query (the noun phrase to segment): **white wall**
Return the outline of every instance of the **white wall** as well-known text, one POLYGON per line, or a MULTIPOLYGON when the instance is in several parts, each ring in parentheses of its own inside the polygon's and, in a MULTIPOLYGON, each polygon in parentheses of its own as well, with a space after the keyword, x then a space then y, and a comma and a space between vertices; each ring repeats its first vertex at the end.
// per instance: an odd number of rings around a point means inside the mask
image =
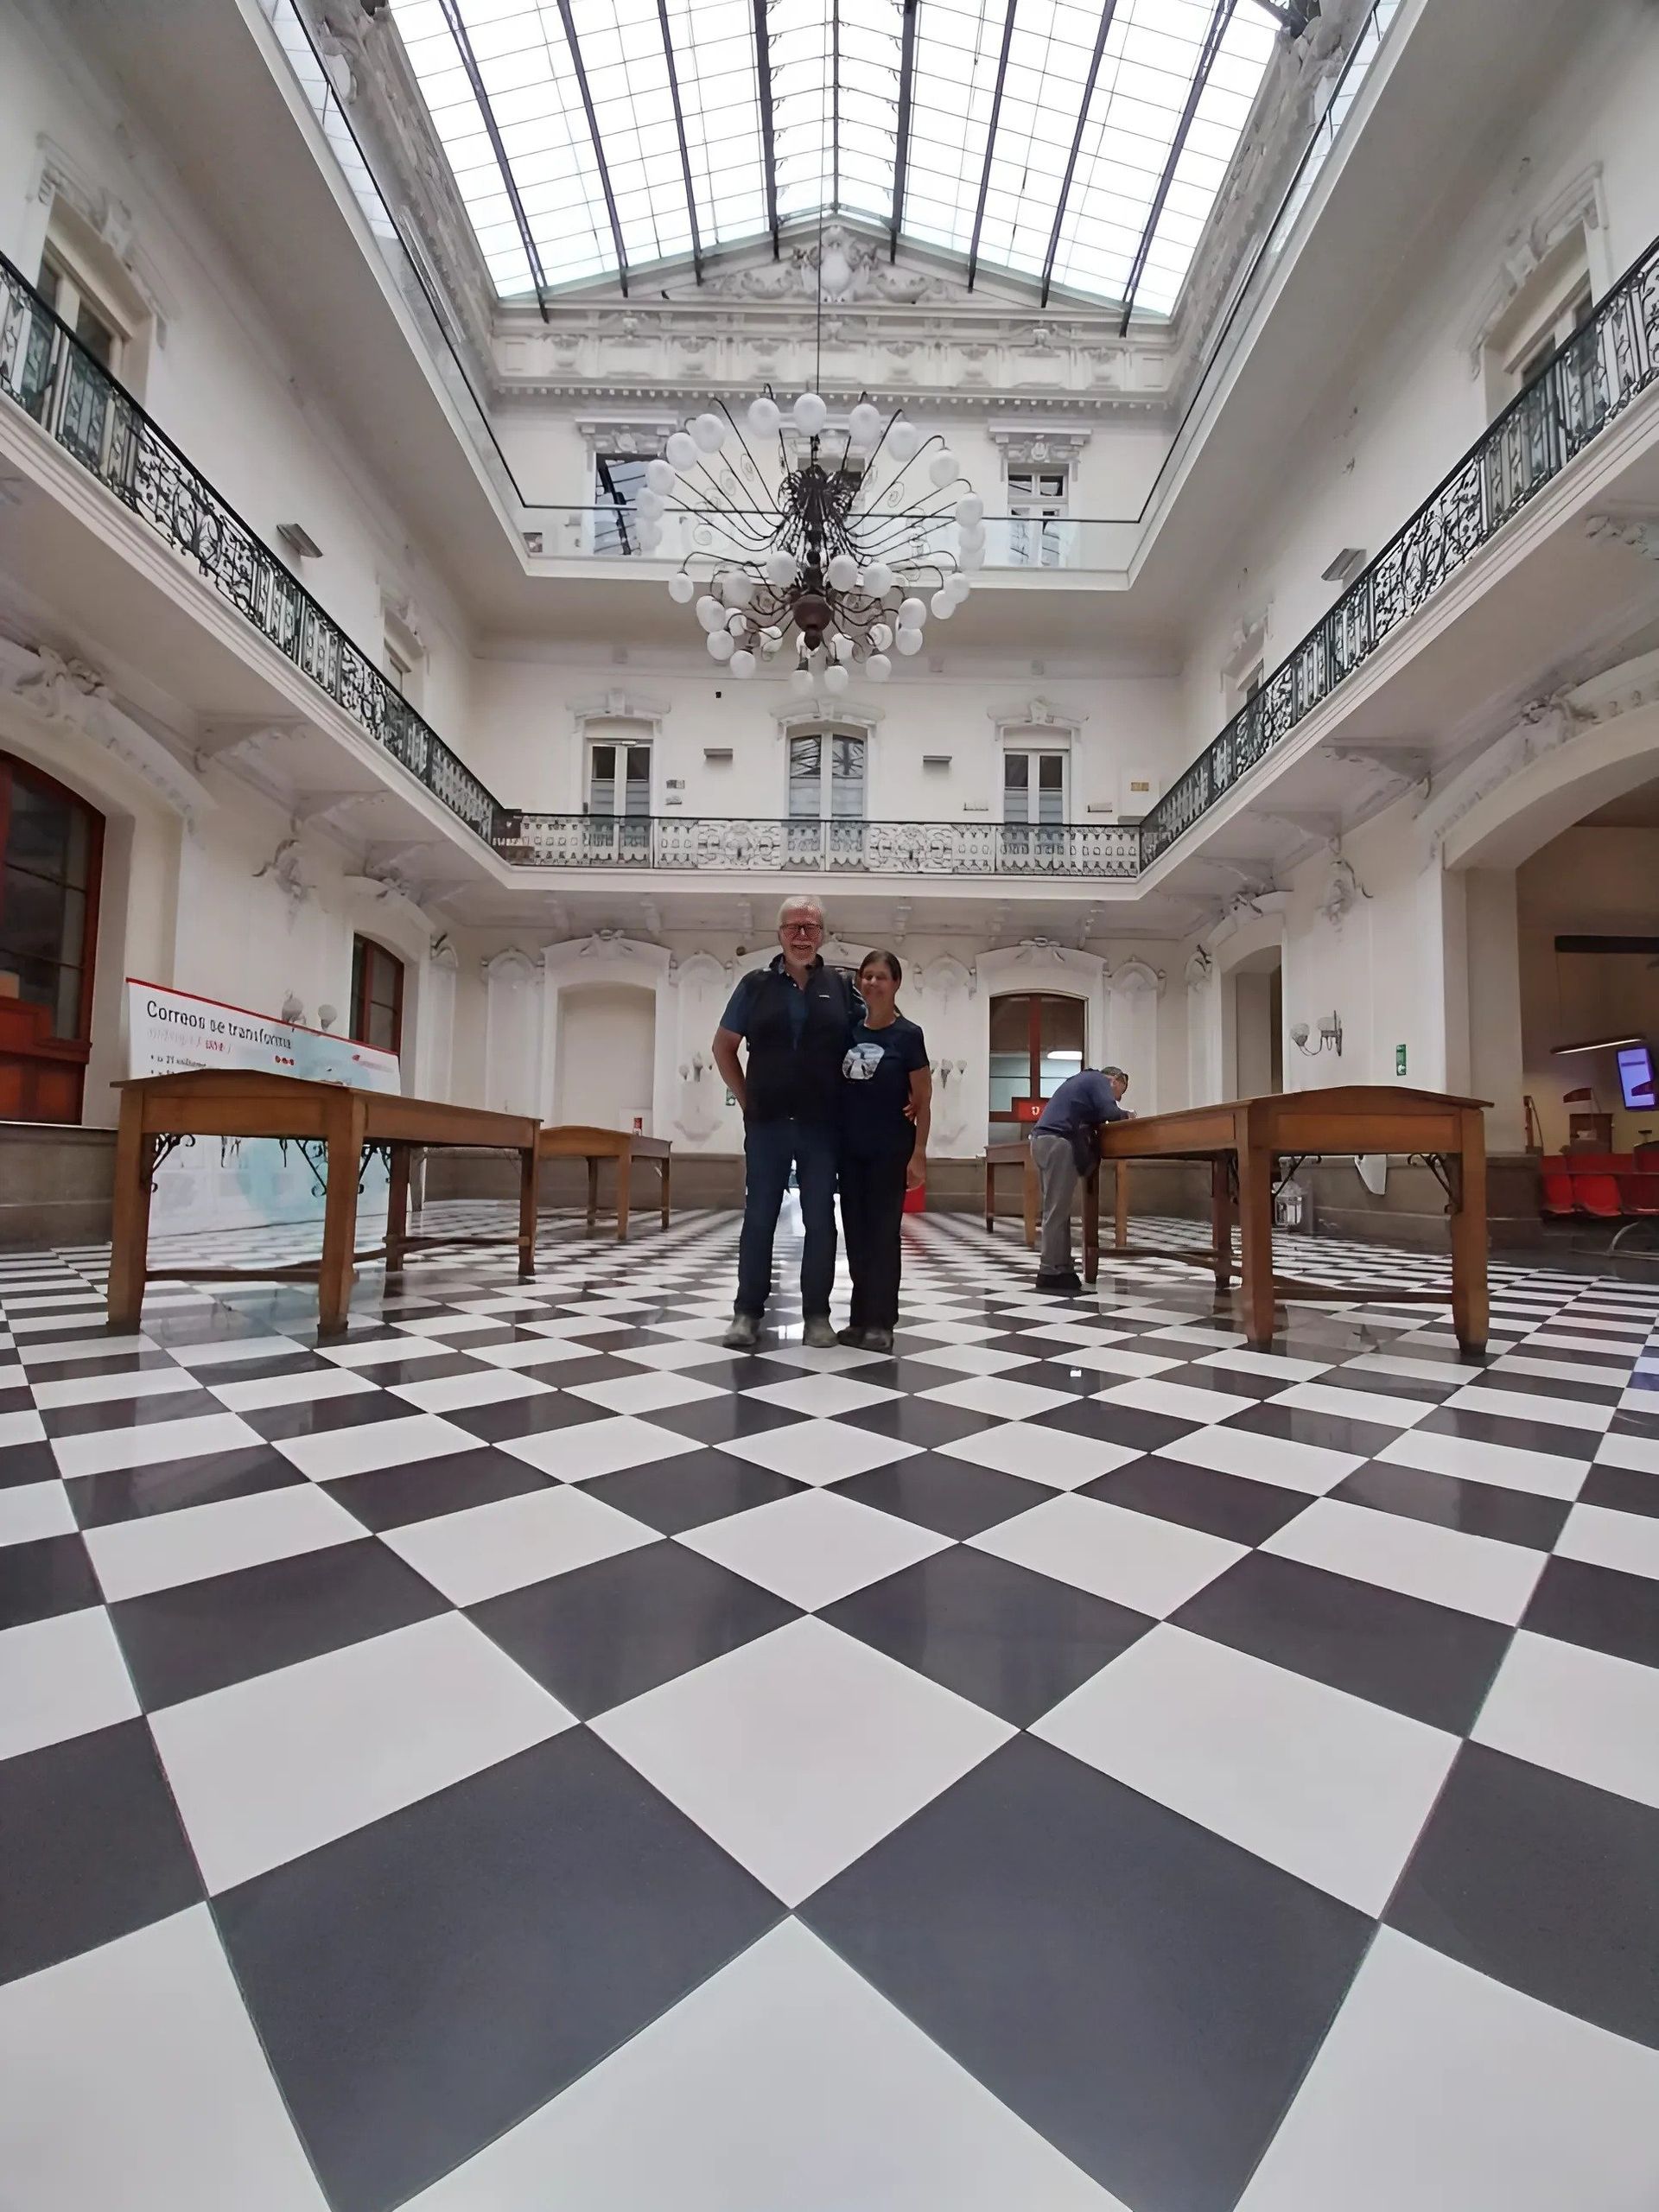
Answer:
POLYGON ((636 1116, 646 1125, 652 1116, 656 1051, 654 992, 634 985, 607 983, 571 987, 561 995, 554 1117, 558 1122, 631 1128, 636 1116))

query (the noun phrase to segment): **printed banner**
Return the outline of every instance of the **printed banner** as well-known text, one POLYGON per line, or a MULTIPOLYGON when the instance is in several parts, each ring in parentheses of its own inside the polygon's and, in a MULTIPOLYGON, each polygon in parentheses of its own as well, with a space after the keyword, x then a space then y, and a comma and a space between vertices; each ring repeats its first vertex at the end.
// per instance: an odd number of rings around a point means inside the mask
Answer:
MULTIPOLYGON (((330 1033, 294 1025, 237 1007, 127 978, 127 1068, 133 1077, 200 1068, 250 1069, 388 1092, 401 1090, 397 1057, 330 1033)), ((157 1171, 150 1220, 156 1234, 264 1227, 321 1220, 324 1187, 321 1149, 279 1139, 187 1138, 157 1171)), ((385 1213, 387 1184, 385 1166, 377 1157, 368 1163, 359 1209, 372 1222, 385 1213)))

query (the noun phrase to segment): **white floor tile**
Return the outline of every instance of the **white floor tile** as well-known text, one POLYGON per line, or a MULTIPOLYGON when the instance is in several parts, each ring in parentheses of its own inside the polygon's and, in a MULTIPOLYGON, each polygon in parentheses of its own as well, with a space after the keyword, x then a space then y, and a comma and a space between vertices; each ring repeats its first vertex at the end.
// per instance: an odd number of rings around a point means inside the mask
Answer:
POLYGON ((859 1641, 814 1620, 800 1620, 774 1631, 599 1718, 591 1727, 789 1905, 799 1903, 1015 1733, 1010 1726, 859 1641))
POLYGON ((364 1537, 362 1526, 322 1490, 296 1483, 276 1490, 92 1529, 84 1538, 105 1599, 109 1603, 364 1537))
POLYGON ((742 1395, 809 1417, 828 1418, 895 1400, 900 1394, 890 1388, 869 1384, 845 1373, 802 1375, 786 1382, 767 1383, 742 1395))
POLYGON ((468 1356, 490 1366, 509 1370, 526 1368, 553 1369, 560 1363, 572 1363, 594 1357, 600 1347, 570 1339, 537 1334, 505 1343, 467 1347, 468 1356))
POLYGON ((995 1376, 1034 1364, 1033 1356, 1001 1350, 978 1344, 963 1343, 912 1351, 906 1356, 920 1367, 934 1368, 962 1375, 995 1376))
POLYGON ((1250 1431, 1212 1424, 1160 1449, 1159 1455, 1309 1495, 1324 1495, 1364 1463, 1363 1456, 1250 1431))
POLYGON ((575 1724, 571 1715, 462 1615, 447 1613, 297 1664, 277 1669, 153 1714, 150 1724, 178 1808, 210 1891, 221 1891, 510 1757, 575 1724))
POLYGON ((391 1395, 430 1413, 436 1414, 547 1394, 554 1386, 531 1376, 503 1368, 480 1368, 469 1372, 391 1387, 391 1395))
POLYGON ((631 1466, 647 1465, 703 1448, 697 1441, 644 1420, 619 1415, 543 1432, 506 1442, 499 1447, 538 1470, 574 1484, 631 1466))
POLYGON ((1028 1422, 1008 1422, 940 1446, 944 1455, 1028 1479, 1052 1490, 1071 1491, 1144 1455, 1138 1449, 1028 1422))
POLYGON ((39 1412, 28 1408, 22 1408, 0 1414, 0 1449, 9 1448, 16 1445, 43 1440, 46 1432, 39 1412))
POLYGON ((1486 1370, 1480 1366, 1419 1357, 1396 1351, 1364 1354, 1347 1363, 1351 1371, 1381 1374, 1446 1386, 1448 1389, 1459 1383, 1478 1380, 1486 1370))
POLYGON ((813 1489, 682 1533, 677 1541, 805 1609, 815 1610, 947 1548, 948 1538, 846 1497, 813 1489))
POLYGON ((788 1919, 551 2102, 405 2207, 404 2212, 547 2212, 549 2175, 556 2175, 563 2201, 592 2212, 1128 2212, 1022 2121, 798 1921, 788 1919))
POLYGON ((92 1605, 0 1631, 0 1760, 137 1716, 140 1709, 106 1610, 92 1605))
POLYGON ((52 1446, 61 1474, 67 1478, 165 1463, 181 1459, 229 1452, 264 1444, 260 1433, 236 1414, 227 1411, 124 1428, 120 1427, 56 1438, 52 1446))
POLYGON ((1174 1353, 1159 1355, 1107 1344, 1090 1345, 1078 1344, 1050 1357, 1044 1364, 1070 1370, 1096 1372, 1105 1377, 1147 1377, 1185 1363, 1174 1353))
POLYGON ((712 1324, 689 1325, 696 1333, 652 1344, 620 1348, 615 1356, 641 1368, 665 1372, 696 1371, 702 1367, 721 1364, 732 1358, 729 1351, 711 1339, 717 1332, 712 1324))
POLYGON ((1580 1503, 1572 1507, 1563 1530, 1554 1547, 1557 1555, 1624 1573, 1659 1579, 1659 1517, 1580 1503))
POLYGON ((438 1313, 397 1322, 395 1325, 400 1331, 418 1338, 434 1338, 448 1341, 498 1329, 500 1322, 494 1314, 448 1309, 438 1313))
POLYGON ((720 1446, 722 1451, 801 1482, 821 1484, 843 1479, 915 1455, 918 1446, 834 1421, 808 1420, 751 1435, 731 1438, 720 1446))
POLYGON ((0 1988, 0 2190, 22 2212, 315 2212, 327 2211, 225 1960, 207 1907, 199 1906, 0 1988))
POLYGON ((1097 1500, 1071 1496, 1053 1498, 969 1539, 973 1547, 1147 1615, 1160 1618, 1173 1611, 1245 1554, 1247 1548, 1209 1533, 1097 1500))
POLYGON ((72 1379, 41 1380, 34 1385, 34 1403, 41 1411, 189 1393, 200 1387, 193 1375, 175 1365, 118 1371, 72 1379))
POLYGON ((1489 1372, 1496 1376, 1522 1376, 1539 1380, 1603 1385, 1612 1394, 1624 1383, 1624 1365, 1604 1367, 1599 1363, 1539 1357, 1519 1352, 1506 1354, 1494 1362, 1489 1372))
POLYGON ((381 1539, 457 1605, 472 1605, 494 1595, 575 1569, 659 1539, 656 1531, 574 1486, 566 1485, 492 1502, 388 1530, 381 1539))
POLYGON ((0 1489, 0 1546, 35 1541, 41 1538, 72 1534, 77 1526, 62 1482, 48 1480, 0 1489))
POLYGON ((1237 2212, 1649 2212, 1659 2200, 1659 2054, 1539 2002, 1385 1927, 1380 1930, 1343 2007, 1241 2202, 1237 2212))
POLYGON ((259 1378, 210 1382, 207 1386, 220 1403, 233 1412, 245 1413, 286 1404, 304 1403, 369 1392, 378 1387, 367 1377, 341 1367, 321 1370, 308 1369, 259 1378))
POLYGON ((1462 1388, 1445 1402, 1450 1410, 1469 1410, 1581 1431, 1603 1431, 1611 1423, 1614 1408, 1612 1399, 1602 1403, 1559 1398, 1534 1389, 1520 1392, 1471 1385, 1462 1388))
POLYGON ((687 1375, 664 1371, 642 1371, 619 1378, 570 1386, 573 1395, 618 1415, 639 1416, 727 1395, 713 1385, 687 1375))
POLYGON ((1659 1670, 1559 1639, 1522 1630, 1511 1642, 1472 1732, 1472 1739, 1659 1808, 1659 1670))
POLYGON ((1609 1434, 1604 1436, 1596 1453, 1595 1465, 1610 1465, 1659 1476, 1659 1433, 1650 1438, 1609 1434))
MULTIPOLYGON (((1023 1379, 1014 1380, 995 1376, 982 1376, 928 1389, 920 1394, 925 1399, 999 1420, 1024 1419, 1071 1401, 1072 1394, 1023 1379)), ((1028 1373, 1041 1375, 1042 1365, 1033 1363, 1028 1373)))
POLYGON ((277 1440, 276 1446, 299 1471, 315 1482, 326 1482, 363 1472, 476 1449, 480 1440, 469 1432, 430 1413, 401 1414, 384 1421, 365 1421, 337 1429, 319 1431, 277 1440))
POLYGON ((1365 1912, 1382 1912, 1459 1748, 1459 1738, 1299 1674, 1166 1624, 1156 1627, 1033 1725, 1031 1732, 1365 1912))
POLYGON ((1379 1460, 1494 1484, 1531 1494, 1562 1499, 1576 1498, 1588 1473, 1588 1458, 1578 1458, 1418 1429, 1395 1437, 1376 1456, 1379 1460))
POLYGON ((1228 1349, 1205 1355, 1198 1363, 1203 1366, 1261 1375, 1291 1384, 1312 1382, 1318 1376, 1330 1372, 1336 1362, 1319 1362, 1246 1349, 1228 1349))
POLYGON ((1261 1549, 1510 1625, 1520 1621, 1544 1567, 1545 1554, 1522 1547, 1322 1497, 1266 1541, 1261 1549))
POLYGON ((1316 1382, 1298 1384, 1272 1400, 1274 1407, 1332 1414, 1344 1419, 1402 1428, 1411 1427, 1436 1409, 1433 1401, 1414 1399, 1367 1389, 1345 1389, 1316 1382))
POLYGON ((319 1357, 350 1370, 372 1371, 376 1366, 396 1363, 414 1363, 424 1358, 448 1357, 451 1348, 441 1339, 413 1336, 400 1330, 383 1338, 378 1337, 318 1347, 319 1357))
POLYGON ((1221 1421, 1253 1408, 1258 1400, 1224 1390, 1214 1390, 1148 1379, 1139 1379, 1106 1388, 1096 1395, 1103 1402, 1205 1425, 1221 1421))

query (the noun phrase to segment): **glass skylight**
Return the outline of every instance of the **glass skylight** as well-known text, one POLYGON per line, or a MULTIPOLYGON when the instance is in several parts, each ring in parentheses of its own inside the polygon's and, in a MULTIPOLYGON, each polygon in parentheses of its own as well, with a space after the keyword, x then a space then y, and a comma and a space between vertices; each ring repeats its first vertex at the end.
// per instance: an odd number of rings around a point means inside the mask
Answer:
MULTIPOLYGON (((393 14, 494 282, 504 298, 533 296, 711 252, 826 209, 893 228, 906 46, 904 0, 393 0, 393 14)), ((1172 311, 1274 46, 1275 21, 1250 0, 915 0, 899 237, 1068 293, 1165 316, 1172 311)))

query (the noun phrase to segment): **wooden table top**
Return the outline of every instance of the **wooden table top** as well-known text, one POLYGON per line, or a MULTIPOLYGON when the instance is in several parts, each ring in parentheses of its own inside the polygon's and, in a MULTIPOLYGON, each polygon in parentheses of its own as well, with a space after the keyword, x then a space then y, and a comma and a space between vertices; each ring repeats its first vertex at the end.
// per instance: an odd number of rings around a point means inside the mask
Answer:
POLYGON ((486 1147, 527 1151, 537 1143, 538 1126, 534 1118, 254 1070, 185 1070, 120 1082, 116 1087, 142 1098, 145 1129, 151 1133, 321 1137, 343 1096, 363 1105, 365 1141, 486 1147))
POLYGON ((1242 1142, 1283 1153, 1354 1154, 1378 1152, 1456 1152, 1461 1142, 1460 1116, 1486 1108, 1490 1102, 1388 1084, 1332 1086, 1213 1104, 1103 1124, 1098 1132, 1103 1159, 1147 1157, 1204 1158, 1236 1150, 1242 1142))
POLYGON ((541 1128, 538 1135, 538 1149, 542 1157, 607 1158, 621 1156, 625 1150, 641 1158, 667 1158, 671 1153, 671 1140, 589 1125, 550 1125, 541 1128))

